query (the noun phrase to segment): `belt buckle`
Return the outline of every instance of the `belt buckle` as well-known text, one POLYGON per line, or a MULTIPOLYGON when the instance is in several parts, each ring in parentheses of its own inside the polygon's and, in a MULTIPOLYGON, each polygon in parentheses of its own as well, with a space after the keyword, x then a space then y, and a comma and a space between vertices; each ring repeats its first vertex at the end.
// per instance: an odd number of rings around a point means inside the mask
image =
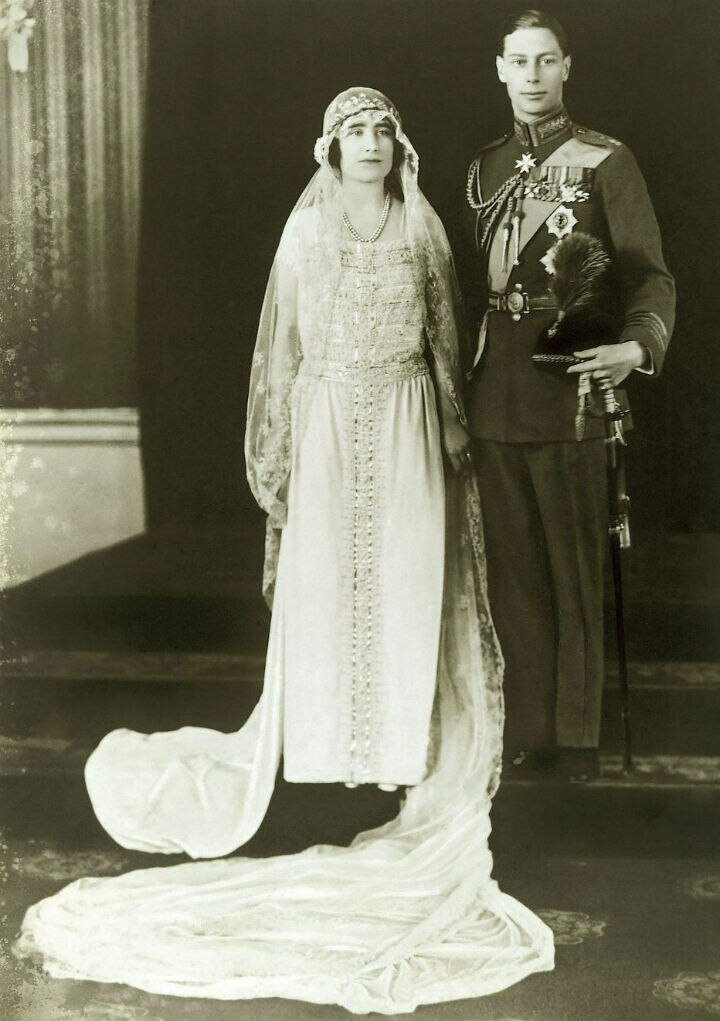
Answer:
POLYGON ((513 321, 519 321, 523 313, 527 313, 529 310, 526 303, 527 295, 523 292, 515 290, 507 294, 506 300, 507 310, 511 313, 513 321))

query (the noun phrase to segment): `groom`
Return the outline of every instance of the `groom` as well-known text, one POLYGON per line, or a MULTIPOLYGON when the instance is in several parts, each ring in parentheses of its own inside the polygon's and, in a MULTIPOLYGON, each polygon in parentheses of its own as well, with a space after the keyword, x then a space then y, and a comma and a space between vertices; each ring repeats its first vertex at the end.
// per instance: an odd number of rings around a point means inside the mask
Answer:
POLYGON ((674 284, 663 260, 659 231, 643 178, 629 149, 614 139, 574 124, 563 106, 563 89, 572 68, 565 32, 553 16, 530 9, 511 17, 501 31, 496 61, 498 77, 506 87, 515 119, 508 134, 484 147, 469 168, 465 215, 473 253, 467 299, 481 337, 470 382, 469 422, 483 495, 491 607, 506 662, 506 762, 551 768, 573 778, 596 775, 603 673, 603 569, 607 530, 604 427, 600 418, 581 417, 582 443, 576 437, 579 378, 620 384, 632 373, 659 374, 674 320, 674 284), (615 333, 580 353, 583 363, 550 375, 531 360, 541 334, 558 316, 558 302, 550 296, 557 242, 575 231, 598 239, 611 260, 612 286, 607 303, 618 310, 615 333))

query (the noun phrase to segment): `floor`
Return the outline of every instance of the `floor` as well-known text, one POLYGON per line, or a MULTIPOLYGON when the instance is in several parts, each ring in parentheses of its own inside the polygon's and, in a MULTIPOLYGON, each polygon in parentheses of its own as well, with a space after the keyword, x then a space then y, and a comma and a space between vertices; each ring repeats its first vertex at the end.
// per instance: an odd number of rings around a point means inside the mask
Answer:
MULTIPOLYGON (((557 967, 492 997, 419 1008, 412 1017, 434 1021, 693 1021, 720 1016, 720 747, 717 736, 720 702, 718 602, 711 575, 720 547, 715 537, 646 537, 628 567, 635 771, 623 775, 616 670, 610 662, 604 710, 602 774, 589 784, 558 782, 541 775, 505 776, 493 809, 495 874, 502 887, 538 912, 555 931, 557 967)), ((238 585, 220 560, 228 554, 228 542, 185 544, 179 566, 176 543, 157 536, 149 546, 114 550, 9 595, 4 611, 5 659, 0 678, 0 758, 2 921, 0 944, 0 1021, 135 1021, 288 1021, 350 1018, 343 1009, 286 1001, 223 1002, 148 995, 124 986, 53 980, 11 956, 11 942, 27 906, 81 875, 109 875, 157 863, 151 856, 121 850, 103 833, 89 808, 80 771, 86 754, 104 732, 122 724, 149 731, 195 722, 226 729, 229 716, 241 722, 256 700, 261 680, 264 615, 246 578, 238 585)), ((396 812, 397 794, 279 783, 263 827, 242 853, 256 856, 296 850, 320 841, 346 843, 360 830, 380 823, 396 812)))

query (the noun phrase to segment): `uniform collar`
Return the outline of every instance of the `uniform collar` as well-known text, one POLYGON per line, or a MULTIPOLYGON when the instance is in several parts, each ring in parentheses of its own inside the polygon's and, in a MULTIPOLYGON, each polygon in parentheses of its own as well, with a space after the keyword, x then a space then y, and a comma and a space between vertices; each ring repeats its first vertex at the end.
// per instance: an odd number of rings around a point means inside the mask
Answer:
POLYGON ((560 106, 539 120, 532 123, 526 123, 514 118, 514 133, 516 138, 525 146, 536 148, 558 138, 568 130, 572 123, 564 107, 560 106))

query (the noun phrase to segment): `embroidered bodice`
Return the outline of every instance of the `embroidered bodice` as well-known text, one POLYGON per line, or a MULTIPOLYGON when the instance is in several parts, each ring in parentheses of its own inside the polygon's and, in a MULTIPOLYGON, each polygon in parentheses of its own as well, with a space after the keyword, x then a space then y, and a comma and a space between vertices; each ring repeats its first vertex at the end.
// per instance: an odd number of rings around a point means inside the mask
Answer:
POLYGON ((419 296, 411 248, 403 240, 368 244, 347 242, 339 251, 339 277, 326 286, 304 286, 301 278, 298 297, 298 322, 302 357, 307 366, 356 369, 397 365, 423 353, 424 300, 419 296))

